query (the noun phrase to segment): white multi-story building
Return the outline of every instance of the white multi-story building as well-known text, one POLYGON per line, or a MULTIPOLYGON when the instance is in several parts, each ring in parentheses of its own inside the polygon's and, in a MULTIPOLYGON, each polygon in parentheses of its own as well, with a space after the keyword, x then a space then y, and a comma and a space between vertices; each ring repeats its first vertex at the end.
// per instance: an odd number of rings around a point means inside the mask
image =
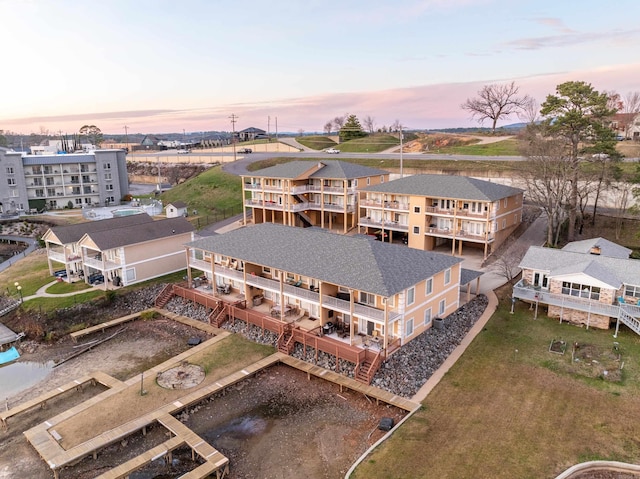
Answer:
POLYGON ((126 164, 126 155, 124 150, 98 150, 88 153, 37 155, 27 155, 0 147, 0 213, 13 214, 31 210, 74 208, 90 205, 95 206, 119 204, 124 195, 129 194, 129 188, 126 164))

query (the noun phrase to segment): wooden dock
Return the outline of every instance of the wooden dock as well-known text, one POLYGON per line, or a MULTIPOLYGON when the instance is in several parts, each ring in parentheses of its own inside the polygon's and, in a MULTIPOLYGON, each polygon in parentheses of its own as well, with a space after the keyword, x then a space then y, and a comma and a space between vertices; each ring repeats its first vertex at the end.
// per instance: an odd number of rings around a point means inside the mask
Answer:
POLYGON ((74 342, 77 342, 77 339, 94 333, 99 331, 103 333, 106 329, 132 321, 138 319, 142 314, 148 311, 156 311, 152 308, 129 315, 120 317, 115 319, 98 324, 81 330, 70 333, 70 335, 74 342))
POLYGON ((72 381, 45 393, 35 398, 10 409, 4 412, 0 412, 0 422, 3 428, 7 428, 9 418, 25 412, 35 407, 39 407, 44 408, 49 400, 74 389, 78 390, 84 385, 90 382, 102 384, 108 388, 113 388, 122 385, 122 382, 101 372, 94 373, 72 381))
POLYGON ((282 353, 277 353, 274 355, 279 355, 279 361, 284 364, 307 373, 308 377, 313 376, 332 382, 340 386, 340 389, 345 388, 358 392, 375 399, 377 403, 382 402, 410 412, 421 406, 420 404, 376 387, 368 385, 337 373, 282 353))

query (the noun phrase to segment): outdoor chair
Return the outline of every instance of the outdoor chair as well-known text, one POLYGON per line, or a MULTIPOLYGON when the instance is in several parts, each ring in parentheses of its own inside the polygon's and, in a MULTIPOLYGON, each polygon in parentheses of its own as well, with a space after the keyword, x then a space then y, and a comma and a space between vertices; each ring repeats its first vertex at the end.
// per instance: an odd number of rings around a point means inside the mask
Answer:
POLYGON ((625 304, 625 300, 623 296, 620 296, 616 299, 618 300, 618 304, 625 304))

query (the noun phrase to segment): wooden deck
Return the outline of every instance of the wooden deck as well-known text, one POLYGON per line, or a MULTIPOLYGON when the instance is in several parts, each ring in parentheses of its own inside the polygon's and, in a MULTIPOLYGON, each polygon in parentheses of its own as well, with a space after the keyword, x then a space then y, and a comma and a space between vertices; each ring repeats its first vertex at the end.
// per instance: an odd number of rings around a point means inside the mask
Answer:
POLYGON ((155 308, 150 308, 133 314, 121 317, 93 326, 71 333, 69 334, 75 343, 78 338, 86 336, 99 331, 103 332, 107 329, 124 323, 138 319, 143 313, 150 311, 155 311, 155 308))
POLYGON ((373 386, 368 385, 345 376, 282 353, 276 353, 280 358, 280 362, 289 366, 305 372, 310 376, 312 375, 339 385, 342 391, 343 387, 363 394, 374 399, 399 408, 409 412, 413 411, 421 405, 403 397, 391 393, 373 386))
POLYGON ((92 382, 101 384, 109 388, 115 388, 123 384, 122 382, 101 372, 94 373, 72 381, 45 393, 35 398, 10 409, 4 412, 0 412, 0 421, 3 427, 7 428, 9 418, 25 412, 37 406, 46 407, 46 402, 58 396, 74 389, 79 389, 85 384, 92 382))
POLYGON ((14 342, 18 339, 18 335, 6 326, 0 323, 0 346, 14 342))

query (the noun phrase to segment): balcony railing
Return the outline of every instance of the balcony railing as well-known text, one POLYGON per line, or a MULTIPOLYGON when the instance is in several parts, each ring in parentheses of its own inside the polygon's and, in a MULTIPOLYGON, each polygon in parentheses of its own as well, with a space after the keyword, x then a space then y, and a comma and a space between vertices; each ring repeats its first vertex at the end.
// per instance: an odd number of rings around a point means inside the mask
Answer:
POLYGON ((66 263, 66 261, 64 253, 59 252, 51 250, 49 250, 48 253, 48 257, 53 260, 64 263, 66 263))
POLYGON ((522 300, 535 302, 598 314, 614 318, 620 317, 621 307, 626 314, 636 318, 640 318, 640 306, 627 304, 620 305, 608 304, 594 300, 556 293, 551 293, 545 290, 537 289, 531 286, 524 286, 522 279, 513 288, 513 297, 522 300))
MULTIPOLYGON (((354 315, 360 317, 377 322, 384 325, 384 311, 376 308, 357 303, 354 303, 354 315)), ((323 307, 325 307, 348 314, 350 314, 351 309, 350 306, 350 301, 343 300, 332 296, 323 295, 322 297, 323 307)), ((401 315, 398 313, 390 310, 389 319, 390 322, 395 320, 401 315)))
POLYGON ((261 190, 262 188, 262 187, 261 183, 244 183, 244 186, 245 190, 261 190))
POLYGON ((91 267, 95 269, 107 271, 108 270, 117 268, 122 266, 122 263, 120 259, 103 261, 101 260, 85 256, 83 259, 83 264, 91 267))
POLYGON ((473 212, 467 208, 457 209, 450 208, 448 209, 436 207, 426 207, 426 212, 430 214, 436 215, 447 216, 455 216, 463 218, 466 217, 471 218, 482 219, 486 219, 489 215, 489 211, 479 211, 473 212))
MULTIPOLYGON (((474 242, 485 242, 485 237, 487 242, 493 242, 496 236, 492 233, 487 234, 483 233, 477 234, 473 233, 463 230, 458 230, 455 234, 456 239, 462 239, 474 242)), ((446 228, 429 227, 426 232, 428 235, 449 238, 454 238, 454 231, 450 229, 446 228)))
POLYGON ((374 227, 383 229, 388 230, 404 232, 408 232, 408 225, 400 222, 377 220, 372 219, 369 217, 361 217, 359 221, 359 225, 362 226, 374 227))
POLYGON ((380 209, 409 212, 409 204, 404 202, 394 201, 387 201, 377 200, 365 199, 360 201, 360 206, 373 208, 380 209))
MULTIPOLYGON (((205 260, 197 259, 192 257, 190 258, 189 259, 189 266, 195 268, 204 272, 211 272, 211 263, 205 260)), ((218 267, 218 265, 216 265, 216 270, 218 267)))

